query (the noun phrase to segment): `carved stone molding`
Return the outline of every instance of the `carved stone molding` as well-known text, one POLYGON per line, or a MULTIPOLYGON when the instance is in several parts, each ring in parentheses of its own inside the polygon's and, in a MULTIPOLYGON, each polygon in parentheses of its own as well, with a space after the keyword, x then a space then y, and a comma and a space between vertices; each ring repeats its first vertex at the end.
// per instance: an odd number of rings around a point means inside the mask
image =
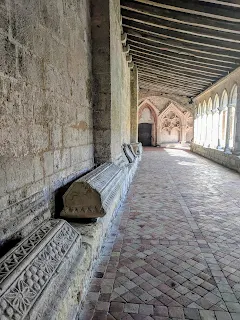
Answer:
POLYGON ((79 179, 73 182, 63 197, 64 208, 61 214, 62 217, 71 218, 94 218, 103 216, 120 200, 114 199, 119 197, 121 192, 121 184, 123 172, 122 172, 121 168, 112 163, 105 163, 79 179))
POLYGON ((47 305, 51 295, 56 293, 51 291, 52 282, 56 279, 57 274, 62 275, 58 281, 60 283, 66 273, 66 268, 65 263, 66 257, 75 256, 79 253, 81 246, 81 237, 66 221, 58 220, 48 220, 43 223, 25 239, 3 257, 0 261, 0 285, 1 289, 0 296, 0 318, 3 320, 11 320, 36 319, 39 314, 47 305))

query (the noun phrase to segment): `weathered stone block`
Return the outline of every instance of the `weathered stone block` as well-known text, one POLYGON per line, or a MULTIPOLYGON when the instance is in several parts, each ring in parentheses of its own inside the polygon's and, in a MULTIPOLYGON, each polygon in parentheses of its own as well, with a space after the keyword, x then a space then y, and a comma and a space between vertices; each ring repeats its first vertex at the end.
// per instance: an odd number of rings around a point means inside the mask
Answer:
POLYGON ((26 157, 20 158, 16 160, 17 159, 12 159, 12 161, 8 161, 6 164, 7 186, 8 191, 12 191, 34 181, 34 174, 33 159, 30 155, 26 157))
POLYGON ((65 168, 69 167, 71 164, 70 153, 70 149, 64 149, 60 150, 55 150, 54 153, 54 172, 56 172, 65 168))
POLYGON ((53 152, 51 151, 47 152, 46 151, 43 155, 44 166, 44 170, 45 176, 49 176, 49 175, 53 174, 53 152))
POLYGON ((114 211, 120 203, 121 195, 121 190, 123 179, 123 172, 119 167, 111 163, 105 163, 81 178, 73 182, 63 197, 64 209, 61 213, 61 217, 72 218, 92 218, 101 217, 110 212, 114 211))

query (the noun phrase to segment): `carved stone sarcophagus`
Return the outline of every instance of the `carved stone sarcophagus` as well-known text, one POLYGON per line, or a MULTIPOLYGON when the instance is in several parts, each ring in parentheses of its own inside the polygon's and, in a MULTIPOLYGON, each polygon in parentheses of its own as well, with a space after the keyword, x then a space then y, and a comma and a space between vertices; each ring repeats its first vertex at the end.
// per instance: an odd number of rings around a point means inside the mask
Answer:
POLYGON ((6 320, 47 319, 42 313, 48 309, 49 319, 54 319, 52 313, 55 309, 56 298, 57 292, 65 278, 67 277, 72 263, 81 251, 81 237, 76 230, 71 227, 66 221, 60 220, 48 220, 44 222, 27 237, 0 259, 0 320, 6 320))
POLYGON ((124 177, 122 169, 113 163, 105 163, 79 179, 73 182, 72 184, 63 196, 64 208, 61 213, 61 217, 68 218, 95 218, 104 216, 108 212, 114 210, 119 205, 121 198, 121 189, 124 177))

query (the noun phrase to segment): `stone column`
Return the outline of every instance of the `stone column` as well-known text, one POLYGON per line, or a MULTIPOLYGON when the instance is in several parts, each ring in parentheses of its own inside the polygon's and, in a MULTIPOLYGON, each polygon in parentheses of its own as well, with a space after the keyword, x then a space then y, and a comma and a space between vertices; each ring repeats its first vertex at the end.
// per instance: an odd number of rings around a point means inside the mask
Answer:
POLYGON ((220 139, 221 131, 221 119, 222 121, 221 116, 222 110, 220 109, 217 111, 219 112, 218 123, 218 142, 217 149, 221 149, 221 143, 220 139))
POLYGON ((131 100, 130 120, 130 142, 133 143, 139 142, 138 141, 138 71, 136 66, 135 65, 131 71, 130 77, 131 76, 130 80, 131 100))
POLYGON ((237 93, 237 102, 235 108, 235 116, 236 120, 235 131, 234 142, 234 146, 233 153, 237 155, 240 155, 240 90, 238 90, 237 93))
POLYGON ((230 136, 231 132, 230 133, 231 128, 232 114, 233 108, 234 106, 230 104, 228 107, 227 120, 226 134, 226 138, 224 152, 228 154, 229 154, 233 153, 231 152, 229 144, 230 140, 230 136))

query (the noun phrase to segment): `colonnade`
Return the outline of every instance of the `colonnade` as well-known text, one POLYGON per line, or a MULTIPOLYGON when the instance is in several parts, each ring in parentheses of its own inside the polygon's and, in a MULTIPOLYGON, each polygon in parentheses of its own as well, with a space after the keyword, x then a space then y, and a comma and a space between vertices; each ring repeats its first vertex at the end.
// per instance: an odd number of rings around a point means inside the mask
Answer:
POLYGON ((195 109, 194 122, 194 142, 203 146, 206 147, 221 149, 228 153, 240 153, 240 139, 238 132, 240 133, 240 110, 240 106, 238 96, 238 89, 236 84, 234 84, 229 94, 225 88, 220 97, 217 93, 214 97, 210 97, 207 102, 205 100, 197 105, 195 109))

